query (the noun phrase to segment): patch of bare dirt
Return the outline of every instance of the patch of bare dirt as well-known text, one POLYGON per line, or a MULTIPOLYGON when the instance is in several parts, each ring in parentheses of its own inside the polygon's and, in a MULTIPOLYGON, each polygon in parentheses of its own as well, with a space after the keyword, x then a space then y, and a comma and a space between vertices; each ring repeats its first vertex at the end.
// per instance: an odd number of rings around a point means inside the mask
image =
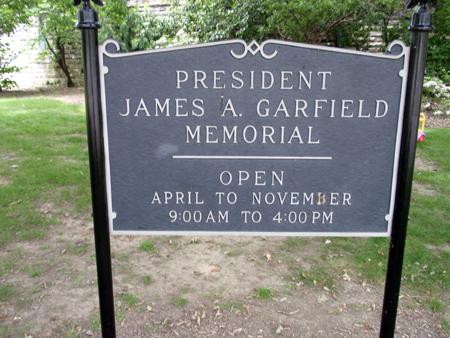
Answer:
POLYGON ((434 161, 428 159, 424 159, 419 157, 416 157, 415 160, 415 170, 424 171, 439 171, 440 169, 434 161))
POLYGON ((84 87, 79 87, 69 88, 61 86, 44 86, 36 89, 14 90, 4 91, 0 93, 0 98, 25 98, 23 99, 32 98, 46 98, 62 100, 63 101, 74 104, 84 104, 85 100, 84 87))
POLYGON ((426 247, 437 252, 440 250, 447 251, 445 252, 450 252, 450 244, 447 243, 439 246, 438 246, 427 244, 425 244, 426 247))
MULTIPOLYGON (((450 116, 443 112, 449 111, 448 106, 441 104, 431 103, 430 100, 430 104, 427 108, 426 103, 422 104, 421 112, 425 114, 426 118, 425 125, 425 133, 427 128, 432 128, 430 129, 439 128, 446 128, 446 129, 450 128, 450 116), (436 112, 440 110, 444 113, 441 115, 434 115, 435 111, 436 112)), ((421 125, 418 127, 421 128, 421 125)))
POLYGON ((412 189, 413 189, 413 194, 416 194, 430 196, 435 196, 437 193, 431 186, 419 183, 414 181, 412 189))
MULTIPOLYGON (((286 237, 202 237, 197 240, 187 237, 155 237, 113 236, 111 242, 117 337, 359 337, 378 337, 383 297, 383 285, 366 282, 357 273, 342 271, 342 276, 337 276, 330 288, 318 286, 305 286, 302 274, 292 275, 292 267, 300 267, 308 274, 312 258, 318 255, 313 245, 304 244, 308 249, 286 250, 286 237), (268 300, 257 297, 257 290, 261 288, 271 288, 272 295, 268 300), (153 241, 156 251, 152 252, 140 249, 141 242, 153 241)), ((98 326, 99 308, 92 222, 69 216, 62 218, 62 224, 51 228, 45 240, 15 242, 1 247, 0 258, 10 268, 0 279, 2 285, 12 285, 17 291, 15 303, 5 302, 0 304, 0 320, 11 328, 11 337, 67 337, 67 332, 77 332, 80 337, 102 337, 98 326)), ((439 326, 439 319, 421 304, 421 297, 402 289, 397 322, 397 337, 445 337, 439 326)), ((53 205, 45 204, 39 210, 51 211, 53 205)), ((307 241, 325 241, 311 238, 307 241)))
POLYGON ((11 184, 12 180, 9 178, 2 176, 0 176, 0 186, 8 185, 11 184))
POLYGON ((449 129, 450 127, 450 116, 435 116, 431 113, 427 113, 426 116, 425 132, 426 134, 426 129, 430 129, 441 128, 449 129))

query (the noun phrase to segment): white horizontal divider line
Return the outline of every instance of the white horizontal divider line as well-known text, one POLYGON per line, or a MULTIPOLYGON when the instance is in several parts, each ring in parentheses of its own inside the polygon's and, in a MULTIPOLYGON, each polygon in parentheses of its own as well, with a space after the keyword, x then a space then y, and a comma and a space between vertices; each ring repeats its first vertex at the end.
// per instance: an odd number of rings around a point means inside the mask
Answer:
POLYGON ((319 157, 297 156, 223 156, 195 155, 173 155, 172 158, 175 159, 223 159, 246 160, 332 160, 332 157, 319 157))

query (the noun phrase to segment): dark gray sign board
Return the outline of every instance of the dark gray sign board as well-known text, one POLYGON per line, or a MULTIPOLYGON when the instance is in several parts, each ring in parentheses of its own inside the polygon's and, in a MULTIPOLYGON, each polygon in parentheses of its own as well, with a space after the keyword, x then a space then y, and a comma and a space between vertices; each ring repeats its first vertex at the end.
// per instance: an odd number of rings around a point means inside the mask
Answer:
POLYGON ((392 223, 409 55, 409 48, 399 41, 392 42, 386 55, 270 40, 260 44, 236 40, 132 53, 118 53, 118 43, 109 39, 99 50, 104 127, 108 204, 111 234, 221 234, 321 236, 390 236, 392 223))

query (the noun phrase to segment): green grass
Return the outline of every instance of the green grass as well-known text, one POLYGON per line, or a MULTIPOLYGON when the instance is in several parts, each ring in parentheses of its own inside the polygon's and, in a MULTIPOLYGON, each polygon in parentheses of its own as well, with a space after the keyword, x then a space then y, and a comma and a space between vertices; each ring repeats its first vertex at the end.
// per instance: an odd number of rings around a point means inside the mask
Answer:
POLYGON ((153 253, 157 252, 157 248, 155 246, 153 241, 145 240, 147 241, 141 242, 139 248, 144 251, 151 253, 153 253))
POLYGON ((16 261, 13 256, 14 255, 8 255, 4 260, 0 262, 0 276, 1 276, 10 272, 12 272, 15 267, 15 264, 14 264, 16 261))
POLYGON ((141 298, 131 293, 120 293, 118 296, 118 298, 122 299, 126 304, 129 307, 135 307, 139 301, 140 299, 141 298))
POLYGON ((237 249, 239 250, 235 250, 225 253, 226 258, 227 257, 235 257, 240 256, 244 254, 244 252, 245 251, 237 249))
POLYGON ((152 284, 154 281, 153 277, 151 276, 153 275, 145 274, 139 276, 143 283, 146 285, 152 284))
POLYGON ((175 305, 180 309, 184 308, 187 305, 188 301, 188 300, 181 297, 177 297, 173 299, 171 303, 175 305))
POLYGON ((83 253, 86 253, 89 249, 89 244, 86 240, 82 243, 75 244, 68 240, 63 240, 65 239, 61 240, 66 243, 66 249, 68 253, 75 255, 83 253))
POLYGON ((440 312, 444 312, 444 311, 447 307, 440 299, 434 298, 427 303, 427 307, 436 313, 440 312))
POLYGON ((441 325, 443 330, 448 331, 450 331, 450 323, 443 317, 441 317, 440 321, 440 325, 441 325))
POLYGON ((100 327, 101 323, 101 319, 99 314, 97 313, 93 314, 91 314, 89 322, 90 322, 90 327, 95 333, 100 327))
POLYGON ((304 249, 303 248, 308 245, 309 241, 309 239, 304 237, 290 237, 284 241, 285 247, 284 245, 284 250, 292 252, 292 251, 304 249))
POLYGON ((117 258, 121 261, 125 261, 129 258, 130 254, 131 253, 124 253, 120 254, 117 258))
POLYGON ((30 277, 36 277, 41 275, 43 271, 42 269, 31 269, 28 275, 30 277))
POLYGON ((209 299, 214 302, 216 300, 222 300, 224 297, 224 292, 225 290, 222 286, 222 288, 217 290, 213 290, 209 293, 204 296, 208 299, 209 299))
POLYGON ((241 301, 234 301, 230 299, 220 303, 220 307, 225 311, 229 311, 234 310, 232 309, 238 310, 243 313, 247 312, 248 310, 246 306, 245 308, 245 303, 241 301))
POLYGON ((194 291, 195 290, 191 287, 187 286, 182 286, 181 289, 183 293, 189 293, 194 291))
POLYGON ((47 225, 57 223, 56 218, 47 216, 66 210, 84 212, 90 209, 90 192, 85 118, 84 107, 77 105, 70 105, 57 100, 41 99, 0 99, 0 129, 1 133, 0 152, 0 176, 6 184, 0 185, 0 245, 19 239, 45 238, 47 225), (47 214, 38 209, 45 203, 52 205, 52 210, 47 214))
POLYGON ((17 291, 12 285, 6 284, 2 284, 0 287, 0 302, 8 302, 13 296, 17 295, 18 292, 17 291))
POLYGON ((271 287, 262 287, 257 290, 257 296, 262 299, 268 299, 272 296, 273 292, 271 287))
POLYGON ((82 335, 77 329, 77 325, 74 323, 67 323, 66 326, 67 327, 63 330, 64 334, 64 338, 75 338, 82 337, 82 335))

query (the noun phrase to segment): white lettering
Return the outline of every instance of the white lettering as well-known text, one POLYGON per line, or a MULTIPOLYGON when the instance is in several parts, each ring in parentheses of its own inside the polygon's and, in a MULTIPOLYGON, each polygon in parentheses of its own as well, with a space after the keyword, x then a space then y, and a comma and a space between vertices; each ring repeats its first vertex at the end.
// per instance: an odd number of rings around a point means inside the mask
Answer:
POLYGON ((232 181, 232 176, 230 172, 226 171, 225 171, 221 173, 219 179, 222 184, 226 186, 230 184, 232 181), (226 183, 224 179, 224 174, 228 176, 228 179, 226 183))
POLYGON ((198 89, 198 83, 200 82, 202 84, 203 88, 207 89, 208 88, 205 84, 204 81, 206 78, 206 73, 203 71, 194 70, 195 85, 194 86, 195 89, 198 89), (202 77, 200 78, 199 79, 198 74, 202 74, 202 77))
POLYGON ((263 126, 263 139, 262 143, 267 143, 266 140, 266 138, 269 138, 271 142, 271 143, 275 143, 275 142, 272 137, 274 133, 275 132, 273 127, 269 126, 263 126), (270 133, 267 133, 268 130, 270 130, 270 133))
POLYGON ((188 73, 185 71, 178 71, 178 70, 176 71, 177 75, 177 87, 175 88, 179 89, 181 88, 180 84, 183 82, 186 82, 188 79, 188 73), (180 74, 184 74, 184 78, 182 79, 181 80, 180 74))
POLYGON ((299 71, 300 78, 299 79, 299 88, 297 89, 302 89, 302 79, 308 87, 310 90, 311 88, 311 77, 312 73, 310 70, 309 75, 309 80, 307 80, 305 74, 301 71, 299 71))
POLYGON ((299 116, 298 112, 301 111, 304 117, 308 117, 308 116, 305 112, 306 107, 307 109, 307 102, 304 100, 296 100, 296 110, 295 117, 299 117, 299 116), (303 107, 301 109, 299 105, 300 102, 303 103, 303 107))
POLYGON ((129 115, 130 111, 130 103, 129 105, 130 99, 125 99, 126 101, 127 108, 127 112, 124 114, 119 113, 119 115, 124 116, 124 117, 129 115))
POLYGON ((387 114, 388 110, 388 103, 386 101, 382 100, 376 100, 376 109, 375 118, 381 118, 385 116, 387 114), (384 106, 384 111, 382 115, 379 114, 380 104, 381 102, 384 106))
POLYGON ((191 139, 194 139, 195 136, 197 138, 196 143, 200 143, 200 126, 198 126, 195 128, 195 132, 192 132, 190 126, 186 126, 186 137, 187 135, 186 143, 190 143, 189 137, 191 137, 191 139))
POLYGON ((268 104, 269 106, 269 100, 263 99, 259 101, 257 105, 257 112, 260 117, 267 117, 269 114, 270 109, 269 108, 265 108, 265 114, 261 114, 260 110, 260 106, 262 102, 264 102, 268 104))
POLYGON ((238 115, 236 113, 233 105, 231 99, 228 99, 227 103, 225 107, 221 116, 222 117, 224 117, 227 110, 231 111, 233 117, 237 117, 238 115))
POLYGON ((243 137, 245 142, 250 144, 251 143, 255 142, 255 141, 257 137, 257 131, 255 127, 250 125, 248 126, 246 126, 243 131, 243 137), (253 131, 253 139, 249 141, 247 137, 247 130, 251 128, 253 131))
POLYGON ((285 82, 289 80, 289 79, 284 76, 287 75, 292 75, 292 72, 290 71, 281 71, 281 85, 280 89, 293 89, 293 85, 289 86, 290 87, 285 87, 285 82))
POLYGON ((277 117, 278 112, 281 111, 285 113, 285 117, 290 117, 288 113, 283 99, 282 98, 277 109, 274 115, 273 116, 273 117, 277 117))
POLYGON ((234 89, 241 89, 244 85, 244 81, 240 78, 235 75, 237 73, 238 75, 239 73, 242 78, 243 74, 241 71, 234 71, 232 74, 232 78, 240 83, 240 86, 237 86, 232 83, 231 86, 234 89))
POLYGON ((364 100, 359 100, 359 111, 358 118, 368 118, 370 117, 370 113, 367 114, 369 115, 362 115, 363 105, 364 100))
POLYGON ((218 139, 217 138, 213 139, 210 138, 210 136, 213 136, 214 131, 218 130, 217 129, 217 126, 205 126, 206 130, 206 143, 218 143, 218 139))
POLYGON ((225 84, 221 85, 222 86, 216 84, 218 83, 216 82, 221 81, 220 75, 219 77, 218 74, 225 74, 225 71, 213 71, 214 77, 214 84, 213 89, 225 89, 225 84))
POLYGON ((166 109, 166 116, 170 116, 169 111, 169 105, 170 99, 168 98, 165 100, 164 105, 165 106, 161 106, 159 99, 155 98, 155 116, 159 116, 158 112, 158 108, 162 114, 163 112, 163 110, 166 109))
POLYGON ((136 111, 135 115, 133 116, 138 116, 138 114, 140 110, 144 110, 146 114, 146 116, 150 116, 149 112, 148 111, 144 101, 143 98, 141 98, 138 108, 136 111))
POLYGON ((325 103, 329 102, 325 99, 316 99, 315 102, 315 112, 314 117, 318 117, 318 111, 320 108, 320 110, 324 108, 318 104, 322 102, 325 103))
POLYGON ((261 89, 269 89, 273 86, 274 82, 274 77, 272 73, 268 71, 261 71, 262 76, 262 80, 261 89), (266 83, 266 75, 269 75, 270 77, 270 85, 267 86, 266 83))
POLYGON ((265 171, 255 171, 255 186, 264 186, 266 185, 266 181, 262 182, 260 181, 264 178, 262 178, 262 175, 265 175, 265 171))
POLYGON ((331 77, 331 71, 326 71, 328 72, 318 72, 318 76, 322 75, 322 86, 321 90, 326 90, 326 75, 330 75, 331 77))
POLYGON ((342 106, 341 113, 341 117, 348 118, 354 117, 352 112, 351 115, 345 115, 345 110, 348 110, 349 107, 347 105, 348 103, 353 104, 353 100, 342 100, 342 106))
POLYGON ((180 113, 180 109, 184 108, 183 107, 181 103, 180 105, 180 102, 187 102, 187 99, 175 99, 176 103, 176 114, 175 116, 185 117, 188 116, 188 112, 187 111, 184 113, 180 113))

